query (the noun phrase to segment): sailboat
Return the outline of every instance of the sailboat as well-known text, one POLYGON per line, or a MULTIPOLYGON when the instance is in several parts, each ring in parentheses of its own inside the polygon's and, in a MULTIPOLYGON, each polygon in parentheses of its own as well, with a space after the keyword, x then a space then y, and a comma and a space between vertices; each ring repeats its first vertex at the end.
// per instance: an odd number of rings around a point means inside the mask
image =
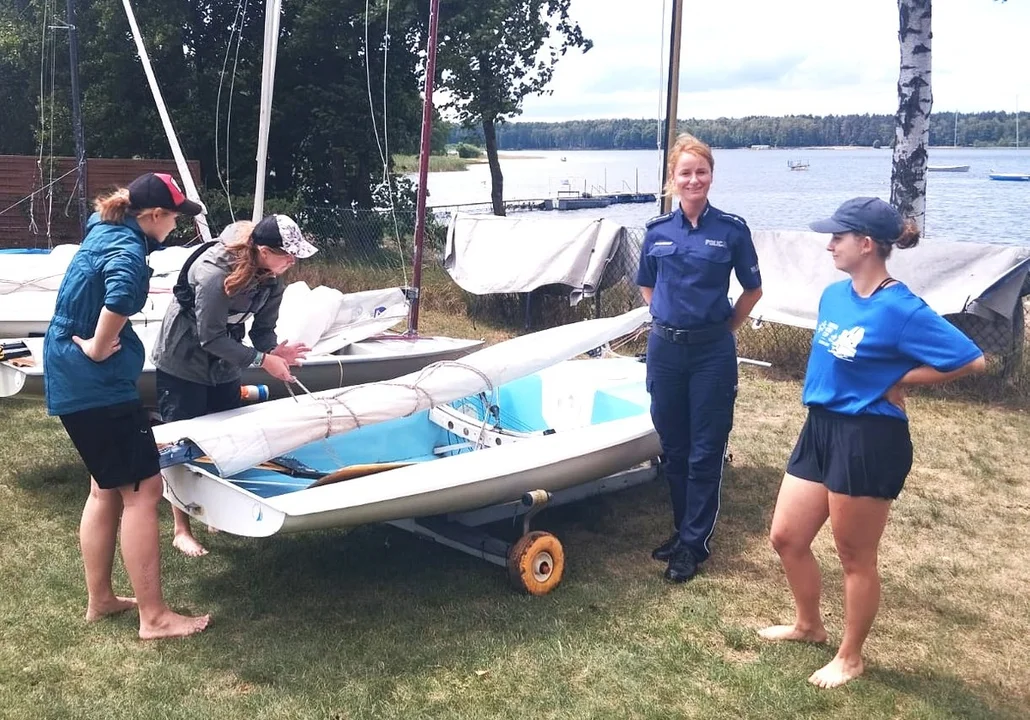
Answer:
MULTIPOLYGON (((927 165, 927 172, 969 172, 970 165, 955 164, 950 165, 927 165)), ((954 114, 953 139, 953 148, 957 148, 957 135, 958 115, 957 110, 954 114)))
MULTIPOLYGON (((996 172, 992 169, 988 175, 989 179, 999 181, 1030 182, 1030 173, 1026 173, 996 172)), ((1019 126, 1020 115, 1018 105, 1018 97, 1017 95, 1016 104, 1015 141, 1015 147, 1018 151, 1020 145, 1019 126)))
MULTIPOLYGON (((651 317, 646 307, 615 317, 584 321, 529 334, 473 352, 459 360, 436 362, 403 377, 272 401, 154 428, 161 450, 166 499, 198 520, 226 532, 254 537, 321 528, 345 528, 370 523, 388 523, 505 567, 516 587, 533 594, 549 593, 562 579, 565 553, 559 540, 549 533, 529 530, 529 520, 539 509, 656 478, 660 446, 650 416, 644 364, 632 357, 572 359, 640 329, 651 317), (486 523, 523 514, 522 536, 511 545, 476 529, 486 523)), ((422 158, 428 158, 439 0, 431 0, 422 135, 422 158)), ((420 175, 416 238, 425 212, 425 174, 420 175)))
MULTIPOLYGON (((421 217, 417 219, 414 289, 396 288, 345 295, 324 287, 317 298, 330 300, 322 305, 299 302, 292 311, 287 305, 280 313, 279 336, 304 343, 315 349, 294 373, 303 388, 318 390, 392 378, 442 360, 453 360, 482 346, 483 340, 428 336, 418 334, 418 290, 421 280, 421 248, 424 237, 425 217, 424 198, 421 217), (308 317, 306 333, 291 332, 313 309, 320 319, 323 332, 310 333, 315 324, 308 317), (407 333, 388 332, 406 317, 408 321, 407 333)), ((0 273, 0 338, 10 338, 0 343, 0 396, 43 398, 42 337, 50 320, 63 272, 77 246, 71 245, 46 255, 12 256, 22 264, 16 266, 9 259, 0 273)), ((193 249, 169 248, 150 256, 155 271, 147 306, 130 319, 145 345, 147 361, 138 383, 141 398, 148 407, 156 407, 155 369, 148 359, 181 266, 193 249)), ((274 68, 281 0, 267 0, 254 221, 261 218, 274 68)), ((142 64, 170 144, 186 195, 196 201, 199 197, 163 101, 129 0, 122 1, 142 64)), ((258 368, 245 369, 242 382, 252 386, 271 382, 268 374, 258 368)), ((265 387, 271 398, 286 397, 294 390, 285 384, 273 382, 265 387)), ((198 224, 203 238, 211 239, 206 220, 201 214, 198 224)), ((424 194, 425 176, 420 177, 420 193, 424 194)))

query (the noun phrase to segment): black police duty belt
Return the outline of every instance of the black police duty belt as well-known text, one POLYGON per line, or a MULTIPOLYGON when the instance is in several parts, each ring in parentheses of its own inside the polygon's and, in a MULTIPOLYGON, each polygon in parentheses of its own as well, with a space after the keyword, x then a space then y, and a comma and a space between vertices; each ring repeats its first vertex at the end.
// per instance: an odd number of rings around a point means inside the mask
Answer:
POLYGON ((651 332, 670 342, 680 344, 701 344, 713 342, 720 339, 730 332, 730 327, 728 322, 719 323, 692 329, 680 329, 653 322, 651 328, 651 332))

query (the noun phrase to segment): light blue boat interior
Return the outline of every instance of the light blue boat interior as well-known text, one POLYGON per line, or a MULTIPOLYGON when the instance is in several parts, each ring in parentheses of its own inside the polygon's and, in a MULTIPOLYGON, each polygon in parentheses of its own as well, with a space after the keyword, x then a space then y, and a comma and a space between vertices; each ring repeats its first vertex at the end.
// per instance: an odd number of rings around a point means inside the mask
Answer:
MULTIPOLYGON (((430 421, 428 410, 414 415, 368 426, 304 446, 282 459, 296 462, 325 475, 345 466, 395 462, 425 462, 473 450, 465 438, 430 421), (458 446, 441 453, 433 450, 449 446, 458 446)), ((450 404, 481 421, 486 418, 489 426, 517 432, 542 432, 553 430, 544 419, 542 404, 543 383, 539 376, 531 375, 500 386, 492 395, 477 395, 450 404)), ((638 415, 648 411, 650 401, 643 382, 631 382, 618 386, 610 386, 594 391, 591 424, 599 424, 638 415)), ((267 468, 253 468, 230 478, 234 484, 261 497, 269 498, 308 488, 314 480, 310 477, 296 477, 267 468)), ((214 466, 205 467, 213 472, 214 466)))

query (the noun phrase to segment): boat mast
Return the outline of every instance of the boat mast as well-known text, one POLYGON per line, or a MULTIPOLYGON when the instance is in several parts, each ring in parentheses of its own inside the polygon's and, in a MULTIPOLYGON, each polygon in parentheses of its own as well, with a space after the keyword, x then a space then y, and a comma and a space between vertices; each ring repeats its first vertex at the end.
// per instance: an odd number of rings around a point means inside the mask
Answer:
POLYGON ((89 216, 86 199, 87 189, 87 166, 85 154, 78 67, 78 44, 76 12, 75 0, 66 0, 67 14, 66 23, 68 31, 69 48, 72 122, 76 155, 77 177, 76 183, 77 193, 77 201, 80 219, 80 228, 84 234, 86 225, 89 216))
MULTIPOLYGON (((196 202, 200 202, 200 197, 173 127, 150 61, 130 0, 122 0, 123 6, 144 72, 153 95, 158 112, 170 146, 175 163, 187 198, 196 202)), ((194 222, 204 241, 211 241, 209 224, 205 212, 194 217, 194 222)))
POLYGON ((263 204, 265 189, 267 153, 268 148, 272 101, 281 11, 281 0, 266 0, 263 50, 261 95, 259 108, 259 132, 256 159, 257 165, 252 220, 255 224, 260 221, 263 215, 263 204))
POLYGON ((413 287, 409 289, 410 305, 407 335, 417 336, 418 332, 419 307, 424 237, 425 233, 428 165, 431 146, 432 103, 437 51, 437 35, 439 11, 439 0, 430 0, 424 99, 421 131, 418 180, 416 206, 416 220, 414 234, 413 287))
POLYGON ((666 134, 661 167, 661 184, 659 190, 662 194, 661 207, 662 214, 669 212, 671 208, 672 198, 664 194, 664 189, 668 179, 668 155, 677 138, 678 94, 681 36, 683 9, 683 0, 673 0, 673 9, 670 26, 670 51, 666 111, 666 134))

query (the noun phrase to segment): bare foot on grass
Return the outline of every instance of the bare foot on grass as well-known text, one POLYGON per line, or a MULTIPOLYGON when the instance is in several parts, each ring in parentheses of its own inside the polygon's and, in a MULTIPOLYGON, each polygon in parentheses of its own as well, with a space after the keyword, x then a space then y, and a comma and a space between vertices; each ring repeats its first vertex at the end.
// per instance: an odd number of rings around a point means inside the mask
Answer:
POLYGON ((774 625, 758 631, 759 638, 770 641, 791 641, 817 643, 824 643, 827 639, 827 633, 823 627, 804 629, 800 628, 796 625, 774 625))
POLYGON ((819 687, 828 689, 838 687, 861 675, 865 669, 861 658, 847 659, 837 656, 831 662, 811 675, 808 682, 819 687))
POLYGON ((137 600, 133 597, 124 597, 114 596, 110 600, 102 602, 90 602, 88 605, 85 618, 87 623, 95 622, 105 617, 121 613, 137 607, 137 600))
POLYGON ((184 533, 173 536, 172 546, 188 557, 200 557, 209 553, 191 534, 184 533))
POLYGON ((141 619, 139 634, 140 640, 149 640, 169 638, 185 637, 202 632, 208 625, 210 621, 210 615, 196 616, 186 616, 175 613, 167 609, 162 615, 152 622, 144 624, 141 619))

